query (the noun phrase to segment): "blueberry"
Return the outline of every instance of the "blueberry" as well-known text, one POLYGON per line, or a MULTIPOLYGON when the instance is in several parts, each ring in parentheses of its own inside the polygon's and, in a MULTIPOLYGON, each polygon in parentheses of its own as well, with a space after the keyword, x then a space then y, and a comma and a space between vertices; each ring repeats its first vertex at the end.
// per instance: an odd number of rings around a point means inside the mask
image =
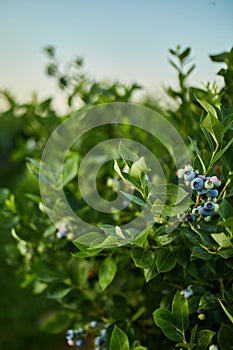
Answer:
POLYGON ((86 332, 81 326, 76 332, 77 335, 84 335, 86 332))
POLYGON ((84 346, 84 341, 82 339, 78 339, 75 341, 75 345, 78 347, 80 347, 84 346))
POLYGON ((207 190, 209 190, 213 189, 214 185, 214 182, 210 179, 209 179, 205 181, 204 186, 207 190))
POLYGON ((204 189, 200 190, 202 191, 198 191, 198 196, 203 197, 205 197, 207 193, 208 192, 204 189))
POLYGON ((199 209, 200 211, 201 206, 199 206, 192 209, 192 214, 194 215, 198 215, 199 213, 199 209))
POLYGON ((100 346, 104 344, 105 342, 105 338, 98 336, 97 336, 94 341, 94 343, 96 346, 100 346))
POLYGON ((97 327, 98 323, 98 322, 94 320, 90 322, 89 326, 92 328, 93 328, 97 327))
POLYGON ((217 188, 218 187, 221 185, 221 180, 216 176, 212 176, 211 178, 211 182, 212 180, 214 184, 217 188))
POLYGON ((211 190, 207 190, 207 196, 212 198, 216 198, 218 195, 218 190, 217 189, 213 189, 211 190))
POLYGON ((202 179, 198 177, 199 178, 194 178, 191 183, 191 188, 194 190, 201 191, 203 189, 204 183, 202 179))
POLYGON ((105 338, 106 336, 107 330, 108 329, 105 328, 101 329, 100 333, 101 337, 105 338))
POLYGON ((185 169, 184 167, 185 172, 189 171, 193 171, 194 170, 192 166, 189 164, 185 165, 185 169))
POLYGON ((66 332, 66 339, 72 340, 73 338, 74 340, 75 334, 74 330, 70 329, 66 332))
POLYGON ((201 174, 200 173, 197 177, 203 180, 204 182, 206 179, 205 175, 201 174))
POLYGON ((194 179, 195 175, 194 171, 186 171, 184 174, 184 180, 186 181, 190 181, 194 179))
POLYGON ((205 217, 209 216, 210 215, 210 211, 205 209, 204 207, 200 208, 199 213, 199 214, 205 217))
POLYGON ((212 216, 208 215, 210 216, 206 216, 204 219, 205 222, 210 222, 212 220, 212 216))
POLYGON ((58 239, 64 239, 66 237, 66 233, 62 231, 57 231, 57 234, 56 235, 58 239))
POLYGON ((204 209, 208 210, 209 211, 213 211, 214 210, 214 206, 215 206, 213 202, 208 201, 208 203, 207 201, 204 205, 204 209))
POLYGON ((179 178, 183 178, 184 176, 185 170, 183 169, 179 169, 179 171, 178 169, 176 173, 178 177, 179 178))
POLYGON ((182 222, 186 221, 186 214, 184 212, 180 212, 182 213, 177 214, 177 217, 180 222, 182 222))
POLYGON ((195 215, 191 214, 188 214, 186 217, 186 218, 188 222, 192 222, 195 221, 195 215))

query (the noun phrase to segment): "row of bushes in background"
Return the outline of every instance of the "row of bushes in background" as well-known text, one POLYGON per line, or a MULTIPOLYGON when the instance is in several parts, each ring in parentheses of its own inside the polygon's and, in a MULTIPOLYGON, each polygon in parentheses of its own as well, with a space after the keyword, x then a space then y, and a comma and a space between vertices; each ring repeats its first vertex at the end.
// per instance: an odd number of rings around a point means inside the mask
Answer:
MULTIPOLYGON (((193 168, 185 171, 199 170, 202 179, 208 181, 208 176, 218 176, 221 180, 216 200, 193 194, 190 212, 185 212, 179 226, 170 233, 165 233, 167 222, 176 197, 178 184, 175 167, 167 150, 158 140, 148 137, 145 132, 121 125, 117 127, 101 127, 84 136, 78 145, 74 145, 66 160, 64 171, 66 175, 64 189, 68 202, 85 220, 101 227, 106 236, 111 236, 118 226, 133 219, 141 209, 150 194, 147 189, 152 187, 146 169, 128 176, 123 169, 126 164, 130 173, 134 163, 127 160, 126 154, 137 162, 139 156, 122 144, 119 148, 119 165, 116 170, 111 162, 101 169, 98 185, 99 192, 108 201, 114 197, 114 185, 121 176, 134 190, 133 202, 118 217, 93 211, 82 199, 75 180, 80 162, 87 152, 100 142, 114 137, 131 138, 148 147, 159 160, 166 175, 166 181, 171 184, 171 192, 166 199, 165 210, 158 215, 155 200, 151 203, 154 216, 154 224, 148 223, 147 229, 140 233, 138 239, 123 247, 109 248, 104 241, 88 250, 85 243, 97 238, 98 232, 81 236, 73 242, 76 232, 69 232, 69 224, 63 221, 63 228, 58 231, 51 223, 41 202, 37 177, 42 151, 53 130, 71 115, 59 116, 53 108, 51 99, 40 102, 35 98, 22 105, 8 92, 1 93, 9 107, 1 114, 0 147, 2 163, 1 179, 2 187, 0 194, 1 206, 1 229, 4 236, 12 234, 14 242, 9 239, 5 246, 6 262, 13 266, 21 280, 21 285, 37 295, 49 298, 52 303, 47 305, 50 312, 40 326, 45 331, 54 334, 63 334, 65 343, 75 347, 74 338, 80 348, 96 348, 116 350, 171 349, 175 348, 200 350, 208 349, 233 349, 232 337, 233 325, 233 290, 232 285, 233 249, 232 164, 233 62, 233 50, 211 57, 212 61, 221 63, 224 67, 217 73, 223 77, 224 83, 222 88, 208 84, 202 89, 188 86, 187 79, 195 67, 190 61, 191 50, 179 47, 170 51, 171 57, 170 62, 178 73, 179 90, 167 89, 167 94, 177 102, 177 107, 164 110, 150 98, 141 104, 158 111, 171 122, 182 136, 193 156, 193 168), (200 200, 204 207, 206 202, 217 203, 218 207, 216 214, 204 215, 191 218, 193 207, 200 205, 200 200), (104 342, 97 344, 102 329, 106 329, 104 342), (82 334, 71 337, 69 332, 84 329, 82 334), (87 327, 93 321, 97 322, 96 328, 87 327), (212 220, 201 220, 208 216, 212 220)), ((80 109, 107 102, 132 102, 134 90, 142 88, 137 84, 127 86, 118 82, 108 83, 91 79, 84 72, 82 59, 78 58, 62 70, 52 47, 46 47, 49 62, 47 69, 48 75, 54 77, 67 97, 67 104, 70 108, 78 101, 80 109)), ((187 190, 184 183, 180 209, 187 190)), ((12 349, 23 349, 27 341, 21 347, 11 344, 12 349)), ((159 191, 156 187, 152 192, 157 196, 159 191)), ((124 240, 127 233, 121 232, 124 240)))

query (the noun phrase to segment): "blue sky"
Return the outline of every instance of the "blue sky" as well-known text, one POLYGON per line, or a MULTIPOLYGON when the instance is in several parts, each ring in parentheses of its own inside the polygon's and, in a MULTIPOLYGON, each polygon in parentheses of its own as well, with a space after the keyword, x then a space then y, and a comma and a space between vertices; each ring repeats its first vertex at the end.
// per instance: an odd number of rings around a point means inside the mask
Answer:
POLYGON ((197 65, 190 82, 197 84, 208 81, 213 81, 220 66, 211 62, 208 55, 228 50, 233 46, 233 23, 232 19, 233 7, 233 0, 131 0, 125 1, 97 0, 0 0, 0 44, 1 49, 0 72, 0 88, 7 88, 11 90, 21 99, 28 98, 32 92, 37 91, 40 97, 56 94, 55 83, 44 75, 46 59, 42 49, 47 45, 54 45, 61 61, 70 60, 77 55, 84 56, 86 69, 91 75, 99 78, 118 79, 124 82, 138 81, 150 90, 162 85, 175 84, 176 75, 168 63, 168 48, 174 47, 179 44, 192 47, 192 56, 197 65))

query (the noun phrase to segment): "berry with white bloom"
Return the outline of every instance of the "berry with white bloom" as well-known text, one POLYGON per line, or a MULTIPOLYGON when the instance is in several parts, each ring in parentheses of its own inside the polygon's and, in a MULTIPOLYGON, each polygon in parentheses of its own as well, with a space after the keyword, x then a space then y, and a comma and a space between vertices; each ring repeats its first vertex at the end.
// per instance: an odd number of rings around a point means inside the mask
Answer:
POLYGON ((184 170, 187 171, 193 171, 194 170, 192 166, 189 164, 185 165, 185 166, 184 170))
POLYGON ((218 346, 214 344, 213 344, 209 346, 209 350, 219 350, 218 346))
POLYGON ((219 187, 221 184, 221 180, 216 176, 212 176, 210 180, 213 182, 216 187, 219 187))
POLYGON ((205 189, 210 190, 214 188, 214 182, 210 179, 209 179, 205 181, 204 185, 205 189))
POLYGON ((179 169, 179 171, 178 169, 176 173, 178 177, 179 179, 180 177, 180 179, 184 177, 185 170, 183 169, 179 169))
POLYGON ((186 171, 184 174, 184 180, 187 181, 192 181, 194 179, 195 175, 194 171, 186 171))

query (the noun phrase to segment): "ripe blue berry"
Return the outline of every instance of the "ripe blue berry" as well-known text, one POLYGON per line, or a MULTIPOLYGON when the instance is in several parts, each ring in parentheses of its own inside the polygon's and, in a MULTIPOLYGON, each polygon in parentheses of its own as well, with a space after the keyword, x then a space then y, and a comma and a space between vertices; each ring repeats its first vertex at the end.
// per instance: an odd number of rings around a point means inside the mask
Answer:
POLYGON ((98 346, 102 346, 105 342, 105 338, 98 336, 97 336, 94 341, 94 344, 98 346))
POLYGON ((198 177, 196 178, 194 178, 191 183, 191 188, 194 190, 201 191, 203 189, 204 185, 204 183, 202 179, 198 177))
POLYGON ((93 328, 97 327, 98 323, 98 322, 94 320, 90 322, 89 326, 92 328, 93 328))
POLYGON ((212 198, 216 198, 218 195, 218 190, 217 189, 213 189, 211 190, 207 190, 207 196, 212 198))
POLYGON ((199 213, 199 214, 205 217, 209 216, 210 215, 210 211, 205 209, 204 207, 200 208, 199 213))
POLYGON ((188 214, 186 217, 186 218, 188 222, 192 222, 195 221, 195 215, 191 214, 188 214))
POLYGON ((66 339, 71 340, 73 340, 75 336, 75 334, 74 330, 70 329, 66 332, 66 339))
POLYGON ((66 237, 66 233, 62 231, 57 231, 56 235, 58 239, 64 239, 66 237))
POLYGON ((106 336, 107 330, 108 329, 105 328, 101 329, 100 333, 101 337, 105 338, 106 336))
POLYGON ((84 346, 84 341, 82 339, 78 339, 75 341, 75 345, 78 347, 80 347, 84 346))
POLYGON ((200 173, 197 177, 203 180, 204 182, 206 179, 205 175, 201 174, 200 173))
POLYGON ((198 196, 203 197, 205 197, 207 192, 205 189, 200 190, 202 191, 198 191, 198 196))
POLYGON ((209 201, 204 204, 204 209, 211 211, 215 210, 214 209, 214 203, 209 201))
POLYGON ((81 326, 76 332, 77 335, 84 335, 86 332, 81 326))
POLYGON ((186 171, 184 174, 184 180, 187 181, 192 181, 194 179, 195 175, 194 171, 186 171))

